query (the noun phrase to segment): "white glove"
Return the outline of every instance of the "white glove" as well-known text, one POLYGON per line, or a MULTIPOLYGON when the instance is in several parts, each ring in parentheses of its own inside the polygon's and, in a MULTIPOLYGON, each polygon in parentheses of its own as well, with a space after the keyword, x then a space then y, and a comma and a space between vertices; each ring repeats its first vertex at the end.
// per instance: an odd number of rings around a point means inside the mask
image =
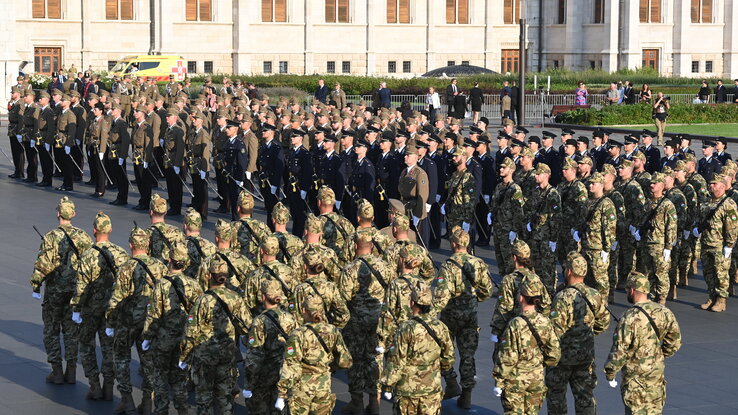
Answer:
POLYGON ((201 180, 205 180, 206 174, 206 172, 202 170, 200 170, 199 173, 201 180))
POLYGON ((31 139, 30 142, 30 146, 33 147, 35 146, 36 142, 34 139, 31 139))
POLYGON ((164 139, 159 139, 159 143, 162 148, 164 145, 164 139))
POLYGON ((611 247, 611 251, 613 251, 613 252, 617 250, 618 245, 618 241, 614 241, 613 245, 611 247))
POLYGON ((179 361, 178 363, 178 367, 183 370, 185 370, 188 366, 185 362, 179 361))
POLYGON ((41 294, 40 293, 32 292, 32 298, 39 300, 43 299, 42 298, 41 294))
POLYGON ((497 387, 495 387, 494 386, 493 391, 496 397, 501 397, 502 393, 503 392, 501 388, 497 387))
POLYGON ((338 209, 340 209, 341 205, 341 201, 337 200, 336 199, 335 206, 338 209))
POLYGON ((83 320, 82 319, 79 312, 74 312, 73 311, 71 320, 77 324, 81 324, 83 320))
POLYGON ((105 331, 106 336, 109 337, 113 337, 114 335, 114 329, 112 328, 106 328, 105 331))
POLYGON ((532 232, 532 229, 530 221, 528 224, 527 222, 526 228, 528 232, 532 232))
POLYGON ((470 229, 470 223, 466 222, 462 222, 462 229, 463 231, 468 233, 470 229))
POLYGON ((384 392, 383 395, 385 399, 389 401, 391 400, 393 395, 392 394, 391 392, 384 392))
POLYGON ((637 229, 633 235, 633 236, 636 241, 640 241, 641 239, 640 231, 638 230, 637 229))
POLYGON ((118 161, 119 166, 122 166, 125 160, 124 158, 119 158, 118 161))
POLYGON ((579 235, 578 231, 573 231, 573 234, 572 234, 574 241, 578 243, 582 240, 581 239, 579 235))
POLYGON ((270 189, 271 194, 276 195, 277 189, 278 189, 277 186, 272 185, 271 184, 270 189))
POLYGON ((725 246, 724 248, 723 246, 723 254, 726 259, 730 258, 730 257, 732 253, 732 248, 730 247, 725 246))
POLYGON ((16 135, 16 138, 19 143, 22 141, 22 135, 16 135))
POLYGON ((236 181, 236 183, 238 187, 242 187, 243 186, 243 182, 241 181, 236 181))
POLYGON ((442 206, 441 204, 440 211, 442 215, 446 215, 445 204, 443 204, 442 206))
POLYGON ((307 196, 307 192, 303 190, 302 191, 301 189, 300 194, 301 199, 305 200, 307 196))
POLYGON ((671 250, 669 249, 664 249, 663 251, 663 255, 664 261, 668 262, 670 259, 671 254, 671 250))
POLYGON ((143 340, 141 345, 141 349, 144 351, 148 351, 150 348, 150 340, 143 340))
POLYGON ((281 411, 283 410, 285 406, 285 402, 283 398, 279 397, 276 401, 274 407, 279 410, 281 411))
POLYGON ((250 399, 252 396, 252 392, 249 390, 244 389, 242 392, 244 399, 250 399))
POLYGON ((81 141, 78 139, 76 140, 75 141, 77 146, 80 146, 81 145, 81 141))
POLYGON ((634 235, 636 231, 636 228, 632 225, 629 226, 629 232, 632 234, 630 235, 634 235))
POLYGON ((492 213, 490 213, 492 212, 488 213, 487 217, 487 221, 488 225, 492 225, 492 213))
POLYGON ((71 147, 67 146, 64 146, 64 148, 65 154, 69 155, 71 151, 71 147))
POLYGON ((551 251, 552 252, 556 252, 557 244, 557 242, 553 241, 549 241, 549 247, 551 251))
POLYGON ((700 234, 699 230, 696 226, 694 229, 693 227, 692 234, 695 236, 693 237, 699 238, 700 234))
POLYGON ((426 209, 426 213, 429 213, 431 209, 432 205, 427 203, 425 205, 426 209))
POLYGON ((510 245, 511 243, 512 245, 514 241, 517 237, 517 233, 513 231, 510 231, 508 236, 509 236, 510 245))
POLYGON ((684 230, 683 233, 683 238, 684 240, 688 240, 689 239, 690 231, 688 230, 684 230))
POLYGON ((611 388, 616 388, 618 384, 619 383, 615 380, 610 380, 612 381, 608 381, 608 383, 611 388))
POLYGON ((101 160, 102 161, 104 157, 104 153, 100 152, 101 153, 98 153, 99 160, 101 160))
POLYGON ((488 204, 490 203, 490 195, 483 195, 483 199, 487 205, 488 204))
POLYGON ((180 173, 180 167, 174 166, 173 167, 173 168, 175 172, 175 174, 179 175, 180 173))
POLYGON ((609 258, 609 253, 607 251, 603 250, 600 252, 600 256, 603 262, 607 262, 608 256, 609 258))
POLYGON ((441 197, 441 195, 437 194, 435 197, 435 201, 436 203, 440 203, 441 197))
POLYGON ((493 334, 490 337, 490 341, 493 343, 497 343, 499 340, 497 335, 493 334))
POLYGON ((245 173, 247 179, 250 180, 251 178, 251 172, 247 171, 245 173))
POLYGON ((44 147, 47 152, 50 152, 51 148, 50 144, 46 143, 44 143, 44 147))
POLYGON ((380 354, 384 354, 385 353, 385 349, 381 346, 379 346, 375 348, 376 353, 380 354))
POLYGON ((143 168, 146 169, 148 168, 148 162, 145 162, 144 160, 143 164, 143 168))

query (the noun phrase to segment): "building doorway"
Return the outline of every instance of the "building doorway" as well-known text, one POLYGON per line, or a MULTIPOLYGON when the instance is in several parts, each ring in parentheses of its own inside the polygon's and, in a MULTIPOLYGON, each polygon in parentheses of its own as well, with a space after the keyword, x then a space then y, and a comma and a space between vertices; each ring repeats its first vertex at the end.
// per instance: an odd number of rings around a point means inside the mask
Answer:
POLYGON ((643 49, 642 54, 642 67, 645 68, 647 67, 652 68, 659 72, 659 49, 643 49))

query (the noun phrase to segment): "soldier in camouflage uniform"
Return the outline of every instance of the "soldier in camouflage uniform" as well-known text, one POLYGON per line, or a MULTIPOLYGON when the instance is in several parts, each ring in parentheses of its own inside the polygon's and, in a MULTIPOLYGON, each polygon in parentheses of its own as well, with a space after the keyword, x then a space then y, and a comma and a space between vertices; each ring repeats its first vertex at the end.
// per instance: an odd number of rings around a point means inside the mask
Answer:
POLYGON ((667 299, 673 300, 677 299, 677 293, 676 289, 678 274, 679 253, 681 249, 681 245, 685 231, 687 236, 691 235, 691 231, 693 220, 689 216, 687 200, 685 196, 679 188, 675 187, 676 178, 672 168, 668 166, 664 166, 662 172, 664 179, 664 185, 665 197, 669 199, 674 206, 677 220, 676 229, 676 236, 671 249, 671 259, 669 263, 668 278, 669 276, 669 291, 667 299))
MULTIPOLYGON (((272 278, 259 279, 258 288, 263 311, 253 321, 246 343, 247 349, 244 359, 247 380, 243 394, 247 400, 248 414, 261 415, 282 413, 275 408, 273 403, 278 397, 277 384, 279 380, 280 369, 285 355, 285 345, 292 331, 298 326, 294 317, 294 313, 283 306, 286 298, 281 283, 272 278)), ((273 244, 272 237, 268 237, 264 243, 273 244)))
POLYGON ((162 262, 148 255, 150 233, 136 226, 131 232, 129 239, 131 258, 120 267, 117 280, 113 287, 113 292, 106 311, 107 326, 106 335, 113 338, 115 375, 122 401, 115 409, 116 413, 134 413, 136 409, 133 402, 130 376, 131 346, 136 346, 141 364, 145 369, 141 388, 143 397, 142 405, 151 403, 153 388, 147 374, 151 371, 145 367, 150 364, 149 355, 141 347, 142 335, 149 303, 156 281, 166 274, 167 268, 162 262))
POLYGON ((303 243, 300 238, 287 232, 287 223, 289 223, 291 217, 289 209, 279 202, 274 207, 272 211, 272 219, 274 230, 273 236, 277 238, 279 243, 279 251, 277 255, 277 260, 284 264, 289 264, 293 255, 294 255, 303 248, 303 243))
POLYGON ((537 186, 536 176, 534 164, 534 158, 535 156, 533 150, 526 146, 521 150, 520 157, 520 163, 519 168, 517 168, 513 175, 513 180, 522 189, 524 200, 527 202, 532 196, 537 186))
POLYGON ((248 274, 242 286, 244 299, 247 306, 255 317, 263 311, 263 305, 261 302, 261 285, 264 280, 276 280, 280 285, 283 292, 283 306, 290 312, 295 313, 299 312, 294 303, 294 291, 299 282, 293 273, 291 268, 276 260, 276 256, 279 251, 279 243, 276 237, 272 236, 266 236, 261 245, 262 261, 262 265, 248 274))
MULTIPOLYGON (((520 311, 520 305, 517 300, 520 290, 521 284, 532 279, 540 282, 540 279, 536 273, 532 271, 531 255, 531 251, 527 244, 521 240, 516 240, 513 245, 513 253, 514 271, 504 276, 499 286, 498 298, 490 325, 492 334, 491 339, 492 343, 497 343, 508 324, 520 311)), ((541 300, 538 312, 542 314, 548 315, 551 299, 546 290, 541 296, 541 300)))
MULTIPOLYGON (((319 296, 326 309, 326 321, 332 325, 342 329, 346 324, 350 317, 349 310, 344 299, 338 291, 336 283, 327 280, 324 273, 326 260, 319 249, 312 247, 303 252, 304 266, 306 270, 306 278, 294 289, 294 300, 296 305, 302 304, 307 297, 314 295, 319 296)), ((304 322, 301 314, 295 312, 295 319, 298 325, 302 325, 304 322)))
POLYGON ((607 272, 611 249, 615 241, 617 220, 615 206, 609 198, 603 196, 604 188, 604 176, 598 172, 591 176, 589 183, 591 196, 584 210, 579 214, 586 217, 582 229, 575 231, 575 238, 579 238, 576 233, 581 233, 582 252, 588 263, 587 284, 595 289, 606 299, 611 289, 607 272))
POLYGON ((172 245, 176 242, 185 242, 185 237, 183 232, 176 227, 172 225, 165 223, 165 216, 167 212, 167 201, 157 194, 153 194, 150 203, 150 208, 151 226, 147 229, 150 239, 148 254, 152 257, 158 259, 164 263, 168 263, 169 253, 172 245))
POLYGON ((614 166, 610 164, 604 164, 602 170, 604 181, 603 194, 612 201, 615 207, 617 224, 616 227, 616 237, 611 247, 610 259, 608 267, 608 274, 610 290, 607 298, 608 304, 614 304, 614 289, 618 283, 619 241, 627 238, 629 234, 628 227, 625 220, 625 204, 623 196, 615 186, 615 181, 618 175, 614 166))
POLYGON ((456 226, 461 226, 466 232, 470 232, 474 223, 474 218, 476 203, 475 195, 476 187, 476 181, 473 175, 467 168, 467 158, 465 150, 461 146, 457 146, 453 149, 452 158, 452 162, 455 167, 453 172, 445 184, 447 195, 445 202, 441 207, 441 213, 446 215, 448 229, 452 229, 456 226))
POLYGON ((256 269, 250 261, 236 250, 231 248, 231 242, 235 237, 235 232, 232 223, 220 218, 216 223, 215 228, 215 236, 216 248, 213 254, 203 259, 198 271, 198 275, 196 279, 200 285, 203 291, 207 290, 210 279, 210 264, 217 258, 223 259, 228 266, 228 279, 225 284, 226 288, 243 295, 243 287, 250 272, 256 269))
POLYGON ((547 291, 539 279, 528 279, 520 285, 519 294, 516 296, 521 312, 511 320, 500 337, 500 341, 494 356, 494 367, 492 375, 495 381, 494 393, 501 399, 505 414, 537 414, 540 410, 547 389, 544 382, 544 366, 555 366, 560 358, 559 340, 548 318, 537 311, 541 304, 543 296, 547 295, 547 291))
POLYGON ((545 381, 548 391, 547 399, 548 413, 552 415, 567 415, 566 389, 569 384, 574 397, 576 413, 593 415, 597 413, 596 403, 593 392, 597 384, 597 377, 595 370, 594 338, 609 327, 610 316, 606 307, 606 297, 600 295, 598 291, 584 284, 584 279, 587 274, 587 260, 580 254, 573 251, 568 254, 564 273, 567 285, 554 298, 549 317, 555 333, 560 342, 561 357, 557 366, 546 369, 545 381))
POLYGON ((339 259, 340 266, 345 265, 345 261, 341 260, 341 252, 346 240, 355 230, 350 221, 334 211, 334 206, 336 202, 335 194, 331 188, 327 186, 322 186, 318 192, 318 209, 320 213, 320 217, 323 221, 323 234, 321 240, 322 244, 334 250, 339 259))
MULTIPOLYGON (((686 179, 692 186, 695 190, 699 206, 703 206, 710 201, 711 197, 707 182, 703 176, 696 171, 697 160, 693 154, 687 152, 684 156, 684 160, 687 171, 686 179)), ((697 273, 697 259, 701 259, 701 244, 698 238, 692 238, 692 250, 693 254, 691 258, 690 269, 689 273, 693 274, 697 273)))
POLYGON ((289 396, 289 410, 292 415, 330 414, 335 406, 336 395, 331 392, 331 372, 352 367, 352 360, 339 329, 327 322, 326 311, 327 306, 319 296, 309 295, 301 303, 301 318, 306 323, 292 331, 285 348, 284 361, 280 371, 280 378, 277 385, 278 397, 275 407, 280 410, 284 408, 285 401, 289 396))
POLYGON ((224 259, 215 257, 209 264, 211 276, 209 283, 210 288, 196 300, 190 311, 185 332, 185 339, 182 343, 178 366, 184 370, 191 365, 197 405, 197 414, 211 414, 213 407, 217 405, 223 414, 232 414, 232 409, 235 363, 234 350, 239 347, 235 339, 251 327, 252 319, 248 309, 239 295, 225 287, 228 276, 228 265, 224 259))
POLYGON ((650 282, 646 276, 635 271, 629 275, 625 284, 629 302, 633 304, 624 314, 613 334, 613 344, 604 369, 610 387, 617 388, 616 373, 623 370, 621 392, 626 414, 658 414, 662 412, 666 396, 666 382, 664 376, 664 360, 677 352, 682 344, 679 326, 673 313, 666 307, 647 300, 650 289, 650 282))
POLYGON ((550 185, 551 170, 548 165, 541 162, 535 170, 535 179, 538 185, 532 193, 525 205, 525 209, 528 213, 526 229, 530 229, 529 233, 530 237, 528 242, 532 252, 533 266, 552 297, 555 292, 557 279, 556 264, 556 253, 558 236, 562 220, 561 213, 561 198, 556 188, 550 185))
POLYGON ((256 266, 260 265, 261 258, 259 248, 261 243, 265 237, 271 234, 271 232, 267 225, 253 218, 254 200, 251 194, 241 190, 238 200, 238 209, 239 219, 233 222, 235 234, 232 245, 233 249, 238 251, 256 266))
POLYGON ((183 271, 187 262, 189 253, 188 246, 177 241, 170 251, 169 272, 156 282, 150 302, 143 331, 141 349, 151 353, 148 377, 154 387, 153 414, 168 414, 170 387, 172 393, 174 405, 180 415, 188 413, 187 398, 187 374, 177 367, 180 355, 180 345, 184 339, 185 330, 187 325, 188 312, 197 299, 202 295, 202 291, 196 279, 187 276, 183 271))
POLYGON ((636 241, 634 235, 637 225, 642 224, 643 213, 646 201, 643 190, 636 180, 632 176, 633 168, 633 164, 631 160, 623 160, 618 169, 621 183, 618 190, 623 196, 625 207, 625 215, 623 227, 628 229, 628 234, 618 239, 619 243, 618 274, 619 280, 616 288, 621 288, 630 272, 634 270, 636 251, 636 241))
POLYGON ((453 368, 442 373, 447 384, 444 400, 461 395, 457 402, 458 406, 464 409, 471 409, 471 393, 476 383, 476 363, 474 357, 479 343, 479 331, 477 311, 478 303, 487 300, 492 294, 492 282, 488 266, 482 259, 469 254, 467 250, 470 243, 470 235, 457 226, 452 230, 451 241, 452 254, 440 268, 435 287, 433 306, 434 312, 440 311, 440 320, 448 327, 451 337, 456 343, 460 358, 459 372, 461 379, 461 388, 456 380, 457 376, 453 368))
POLYGON ((76 264, 81 260, 80 255, 92 245, 88 235, 82 230, 73 226, 71 221, 75 214, 75 205, 66 195, 60 201, 56 209, 59 226, 45 235, 39 249, 30 282, 34 298, 41 299, 41 286, 45 283, 45 293, 42 304, 43 339, 48 361, 52 367, 52 372, 45 378, 48 384, 76 383, 76 364, 78 353, 78 344, 79 326, 71 321, 72 308, 70 301, 74 297, 77 277, 76 264), (60 331, 64 338, 64 359, 67 363, 66 371, 62 371, 62 356, 60 340, 60 331))
POLYGON ((709 310, 715 312, 723 312, 726 308, 726 301, 728 296, 729 282, 728 274, 733 247, 738 237, 738 208, 734 200, 726 195, 726 183, 723 174, 715 174, 710 182, 711 200, 700 208, 699 220, 693 231, 694 236, 701 237, 700 242, 702 246, 701 260, 703 267, 703 275, 706 283, 709 296, 708 300, 700 307, 704 310, 709 310))
POLYGON ((418 253, 418 257, 421 262, 420 266, 413 268, 413 275, 419 276, 429 284, 435 276, 435 271, 433 263, 427 250, 423 247, 410 241, 408 237, 408 232, 410 228, 410 223, 408 217, 403 215, 396 215, 393 224, 393 232, 395 239, 395 243, 385 250, 384 260, 392 267, 397 267, 400 255, 403 248, 408 246, 418 253))
POLYGON ((524 228, 523 220, 523 208, 524 200, 521 188, 513 182, 512 176, 515 170, 515 164, 512 159, 505 157, 498 167, 501 180, 496 187, 490 204, 491 216, 487 219, 493 226, 493 239, 499 272, 502 276, 513 271, 513 265, 511 259, 512 244, 524 228))
POLYGON ((368 414, 373 415, 379 414, 379 397, 378 380, 382 365, 381 359, 383 354, 377 352, 377 336, 366 333, 376 333, 386 289, 396 273, 396 267, 392 267, 380 257, 373 255, 373 235, 369 232, 360 230, 354 234, 355 259, 345 267, 338 280, 339 292, 343 295, 349 309, 351 317, 343 331, 347 346, 352 356, 353 364, 348 371, 349 387, 352 401, 341 409, 342 413, 364 415, 363 393, 367 393, 369 397, 368 414))
POLYGON ((698 221, 700 211, 699 208, 702 204, 699 200, 696 190, 687 179, 687 170, 686 163, 682 160, 678 160, 674 167, 674 172, 677 188, 684 194, 687 201, 687 216, 689 220, 687 232, 682 231, 681 240, 679 246, 677 269, 677 286, 681 287, 688 286, 688 279, 696 242, 696 237, 692 234, 691 230, 698 221))
POLYGON ((362 199, 357 206, 357 214, 358 224, 356 229, 352 235, 346 240, 343 248, 342 253, 344 263, 348 263, 354 260, 355 252, 354 254, 355 238, 356 234, 360 232, 367 233, 372 236, 373 246, 372 253, 376 256, 384 256, 385 252, 394 241, 387 235, 381 232, 372 224, 374 217, 374 208, 368 200, 362 199))
POLYGON ((304 264, 304 253, 309 249, 315 249, 319 251, 324 259, 324 271, 326 278, 330 281, 337 282, 341 274, 341 270, 336 252, 320 243, 323 230, 323 223, 321 219, 310 213, 309 213, 306 220, 305 231, 304 244, 301 250, 295 253, 290 260, 289 265, 292 269, 294 276, 299 281, 305 280, 306 274, 304 264))
POLYGON ((406 321, 402 322, 393 338, 389 352, 389 356, 380 381, 385 391, 385 397, 391 400, 393 387, 397 396, 393 413, 403 415, 419 414, 430 415, 440 415, 442 394, 441 383, 441 373, 452 369, 454 362, 454 346, 448 329, 442 322, 435 318, 432 309, 433 298, 429 286, 421 282, 418 286, 413 288, 404 301, 409 303, 408 307, 410 312, 406 321))
POLYGON ((567 253, 573 250, 579 251, 580 235, 575 235, 575 230, 582 230, 584 226, 583 222, 585 218, 581 213, 585 211, 588 198, 588 192, 583 183, 578 180, 576 175, 577 169, 577 162, 570 158, 566 158, 563 163, 562 172, 562 176, 563 180, 557 185, 557 190, 560 195, 561 199, 562 220, 557 247, 559 262, 564 264, 567 253))
POLYGON ((645 152, 640 151, 636 151, 633 155, 632 162, 633 160, 633 176, 636 181, 640 184, 644 192, 644 195, 647 199, 650 198, 650 186, 651 174, 645 170, 646 160, 645 152))
POLYGON ((105 335, 106 324, 104 316, 120 266, 130 258, 125 250, 109 241, 112 226, 110 218, 102 212, 97 213, 93 227, 93 233, 96 243, 84 252, 78 266, 78 276, 75 295, 71 301, 73 321, 80 322, 79 337, 79 349, 84 371, 91 388, 85 398, 92 400, 104 399, 110 402, 113 398, 114 373, 113 362, 113 340, 105 335), (96 348, 96 336, 99 340, 103 360, 98 367, 96 348), (101 371, 104 380, 102 390, 99 379, 101 371))
POLYGON ((202 219, 200 213, 193 208, 188 208, 184 216, 184 231, 186 239, 186 244, 188 252, 187 264, 184 273, 187 277, 197 280, 200 266, 203 260, 215 253, 216 249, 215 245, 207 239, 201 237, 200 233, 202 226, 202 219))

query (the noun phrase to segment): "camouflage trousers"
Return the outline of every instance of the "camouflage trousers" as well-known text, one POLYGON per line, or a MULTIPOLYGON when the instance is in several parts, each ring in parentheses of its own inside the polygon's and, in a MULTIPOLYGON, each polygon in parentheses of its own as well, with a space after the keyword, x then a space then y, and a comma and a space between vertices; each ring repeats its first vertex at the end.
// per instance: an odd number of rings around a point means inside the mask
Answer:
MULTIPOLYGON (((234 380, 233 371, 235 367, 235 360, 233 355, 229 354, 220 359, 215 359, 207 361, 198 361, 193 363, 192 378, 195 388, 197 411, 197 415, 212 414, 212 409, 216 406, 220 408, 220 413, 224 414, 233 414, 233 395, 230 395, 234 385, 234 380)), ((274 401, 272 401, 270 406, 274 406, 274 401)))
POLYGON ((250 415, 278 415, 282 413, 273 406, 278 397, 278 393, 276 385, 279 379, 279 366, 276 367, 268 368, 260 372, 255 376, 252 375, 248 380, 251 385, 252 397, 246 401, 250 415))
POLYGON ((619 246, 618 250, 619 254, 618 261, 618 274, 619 280, 617 286, 622 287, 631 271, 633 271, 635 267, 636 249, 635 243, 632 237, 628 236, 619 240, 619 246))
POLYGON ((155 342, 151 349, 148 353, 151 364, 146 365, 144 369, 148 371, 147 376, 150 380, 154 391, 154 414, 168 414, 170 388, 172 395, 175 408, 179 409, 183 409, 187 407, 187 370, 182 370, 178 367, 179 355, 179 347, 166 351, 155 349, 155 342))
MULTIPOLYGON (((445 309, 441 314, 440 319, 449 329, 451 340, 456 342, 456 349, 459 354, 459 372, 461 380, 460 384, 463 388, 472 389, 476 384, 475 378, 476 374, 476 369, 475 354, 477 350, 479 341, 479 330, 476 310, 473 312, 458 309, 454 310, 445 309)), ((453 368, 441 374, 448 381, 455 381, 457 376, 453 368)))
POLYGON ((330 390, 324 391, 309 391, 293 390, 289 402, 289 414, 294 415, 330 414, 331 414, 335 406, 336 399, 336 395, 330 392, 330 390))
POLYGON ((643 415, 662 414, 666 396, 666 382, 663 376, 659 378, 646 380, 645 378, 624 378, 621 388, 621 395, 624 403, 626 415, 643 415))
POLYGON ((509 235, 510 229, 506 230, 496 227, 493 232, 493 239, 497 264, 500 275, 506 275, 514 271, 514 265, 512 262, 512 245, 509 239, 509 235))
POLYGON ((105 335, 106 323, 103 312, 94 312, 83 309, 81 315, 83 321, 80 326, 79 331, 79 346, 80 356, 85 376, 89 379, 98 379, 101 371, 105 379, 114 380, 114 366, 113 339, 105 335), (99 341, 102 355, 102 363, 98 365, 96 349, 96 337, 99 341))
POLYGON ((639 250, 638 271, 647 276, 651 282, 651 293, 660 298, 666 298, 670 287, 669 274, 669 269, 671 260, 666 261, 663 256, 664 248, 660 245, 648 245, 639 250))
POLYGON ((574 397, 575 407, 575 413, 579 415, 594 415, 597 413, 596 402, 593 392, 597 384, 597 377, 594 362, 587 364, 572 366, 564 366, 562 365, 546 369, 545 383, 548 390, 547 399, 548 415, 566 415, 568 412, 566 394, 568 385, 570 386, 574 397))
POLYGON ((544 241, 533 240, 530 242, 531 254, 534 269, 541 279, 549 294, 553 298, 556 288, 558 277, 556 269, 556 253, 551 251, 548 240, 544 241))
POLYGON ((610 303, 610 299, 614 299, 614 289, 618 286, 619 280, 619 267, 620 249, 619 244, 615 251, 610 251, 610 258, 607 271, 610 288, 608 299, 610 303))
POLYGON ((607 298, 609 294, 610 289, 608 271, 608 266, 610 261, 609 252, 607 252, 608 256, 606 261, 603 261, 601 255, 601 250, 597 249, 587 249, 582 252, 587 261, 588 268, 585 283, 598 291, 603 298, 607 298))
POLYGON ((721 249, 706 248, 702 250, 701 258, 703 269, 703 274, 707 287, 708 293, 712 296, 727 298, 728 296, 729 285, 728 274, 730 262, 730 258, 725 258, 721 249))
POLYGON ((150 353, 144 352, 141 348, 141 341, 142 325, 132 326, 119 325, 115 328, 113 344, 114 356, 115 378, 118 384, 118 390, 122 393, 131 393, 132 389, 130 372, 131 360, 131 347, 135 346, 138 353, 140 364, 143 368, 144 375, 142 380, 141 389, 144 395, 149 394, 154 391, 147 375, 150 371, 145 368, 150 364, 149 357, 150 353))
POLYGON ((404 396, 398 396, 394 405, 393 410, 393 415, 439 415, 441 412, 441 393, 431 394, 433 395, 419 396, 414 396, 410 397, 404 396))
POLYGON ((378 322, 382 306, 378 302, 375 304, 363 304, 359 307, 350 308, 351 317, 347 324, 342 331, 347 348, 352 357, 353 364, 348 370, 349 392, 375 394, 379 393, 378 382, 381 366, 376 351, 378 344, 378 339, 376 334, 378 322))
POLYGON ((695 252, 695 239, 691 236, 689 240, 682 239, 679 244, 679 251, 677 257, 677 269, 679 281, 686 281, 688 276, 691 274, 691 267, 695 252))
POLYGON ((70 303, 72 297, 72 293, 63 293, 57 298, 50 298, 45 295, 42 305, 42 319, 44 324, 43 331, 43 340, 47 356, 47 362, 54 364, 60 364, 62 361, 62 355, 60 334, 63 335, 64 349, 64 360, 68 362, 76 362, 78 355, 78 348, 79 326, 71 320, 72 310, 70 303))
POLYGON ((679 236, 677 243, 672 249, 671 258, 668 269, 669 285, 672 286, 678 284, 679 273, 679 269, 680 253, 682 248, 683 242, 681 238, 681 230, 677 232, 679 236))
POLYGON ((538 414, 542 406, 544 397, 547 390, 543 379, 534 379, 522 377, 515 380, 506 381, 501 398, 501 400, 505 415, 527 415, 538 414))

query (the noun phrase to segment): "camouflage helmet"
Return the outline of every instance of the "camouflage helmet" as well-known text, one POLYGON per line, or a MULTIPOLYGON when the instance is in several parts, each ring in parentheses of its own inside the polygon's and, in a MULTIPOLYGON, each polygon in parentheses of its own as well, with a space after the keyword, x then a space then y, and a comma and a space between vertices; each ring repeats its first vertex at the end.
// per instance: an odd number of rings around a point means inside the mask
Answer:
POLYGON ((588 267, 586 259, 577 251, 571 251, 567 256, 567 268, 571 270, 573 274, 577 276, 582 277, 586 276, 588 267))
POLYGON ((60 217, 65 220, 71 220, 75 215, 75 205, 73 201, 67 196, 63 196, 60 200, 57 207, 57 211, 60 217))
POLYGON ((331 205, 334 204, 336 200, 334 191, 328 186, 322 186, 318 192, 318 200, 325 204, 331 205))
POLYGON ((431 290, 428 284, 422 281, 418 281, 416 286, 411 291, 411 298, 413 302, 417 305, 429 306, 432 305, 433 297, 431 290))
POLYGON ((278 202, 274 207, 272 213, 272 219, 276 224, 285 225, 290 221, 291 216, 289 210, 282 202, 278 202))
POLYGON ((271 278, 266 278, 261 283, 260 290, 263 295, 271 300, 276 303, 279 303, 284 295, 281 285, 277 279, 271 278))
POLYGON ((130 234, 129 238, 129 242, 134 248, 139 249, 147 249, 149 245, 149 235, 147 231, 143 229, 138 227, 134 227, 130 234))
POLYGON ((401 230, 402 230, 406 231, 410 229, 410 224, 409 220, 407 216, 401 214, 397 214, 394 219, 393 224, 393 226, 401 230))
POLYGON ((513 255, 520 258, 530 258, 531 252, 529 247, 527 243, 520 239, 516 239, 513 244, 513 255))
POLYGON ((520 294, 526 297, 534 297, 543 295, 546 290, 539 278, 529 278, 521 284, 520 289, 520 294))
POLYGON ((167 211, 167 203, 166 199, 162 198, 159 194, 156 193, 151 196, 150 205, 150 210, 157 214, 165 214, 167 211))
POLYGON ((198 230, 202 228, 202 219, 200 213, 196 210, 190 206, 185 213, 184 218, 184 224, 191 230, 198 230))
POLYGON ((451 242, 455 243, 456 245, 464 247, 468 247, 470 243, 470 235, 466 232, 459 226, 455 226, 452 231, 451 242))
POLYGON ((242 190, 239 195, 238 200, 238 206, 242 209, 248 211, 253 210, 254 206, 254 201, 253 196, 244 190, 242 190))
POLYGON ((628 288, 632 288, 640 292, 645 293, 649 293, 651 285, 649 280, 647 276, 641 273, 636 271, 632 271, 628 276, 625 286, 628 288))
POLYGON ((305 228, 309 234, 319 234, 323 232, 323 222, 321 218, 311 213, 309 213, 306 219, 306 223, 305 228))
POLYGON ((271 235, 264 238, 260 246, 261 249, 265 255, 276 255, 279 251, 279 240, 274 236, 271 235))
POLYGON ((93 225, 95 230, 99 233, 107 234, 112 231, 112 225, 110 217, 101 211, 99 211, 96 216, 93 225))
POLYGON ((183 262, 187 262, 189 255, 187 244, 184 242, 178 242, 173 243, 171 249, 169 253, 170 254, 169 259, 172 261, 183 262))
MULTIPOLYGON (((227 275, 229 271, 229 267, 227 262, 219 255, 214 255, 211 260, 210 265, 208 271, 212 274, 225 274, 227 275)), ((225 281, 224 279, 223 281, 218 281, 223 284, 225 281)))
POLYGON ((234 228, 231 223, 223 219, 219 219, 216 223, 215 230, 215 236, 224 241, 229 241, 233 239, 234 235, 234 228))
POLYGON ((364 220, 370 220, 374 218, 374 207, 369 201, 365 199, 360 199, 362 200, 358 203, 357 212, 358 217, 364 220))

